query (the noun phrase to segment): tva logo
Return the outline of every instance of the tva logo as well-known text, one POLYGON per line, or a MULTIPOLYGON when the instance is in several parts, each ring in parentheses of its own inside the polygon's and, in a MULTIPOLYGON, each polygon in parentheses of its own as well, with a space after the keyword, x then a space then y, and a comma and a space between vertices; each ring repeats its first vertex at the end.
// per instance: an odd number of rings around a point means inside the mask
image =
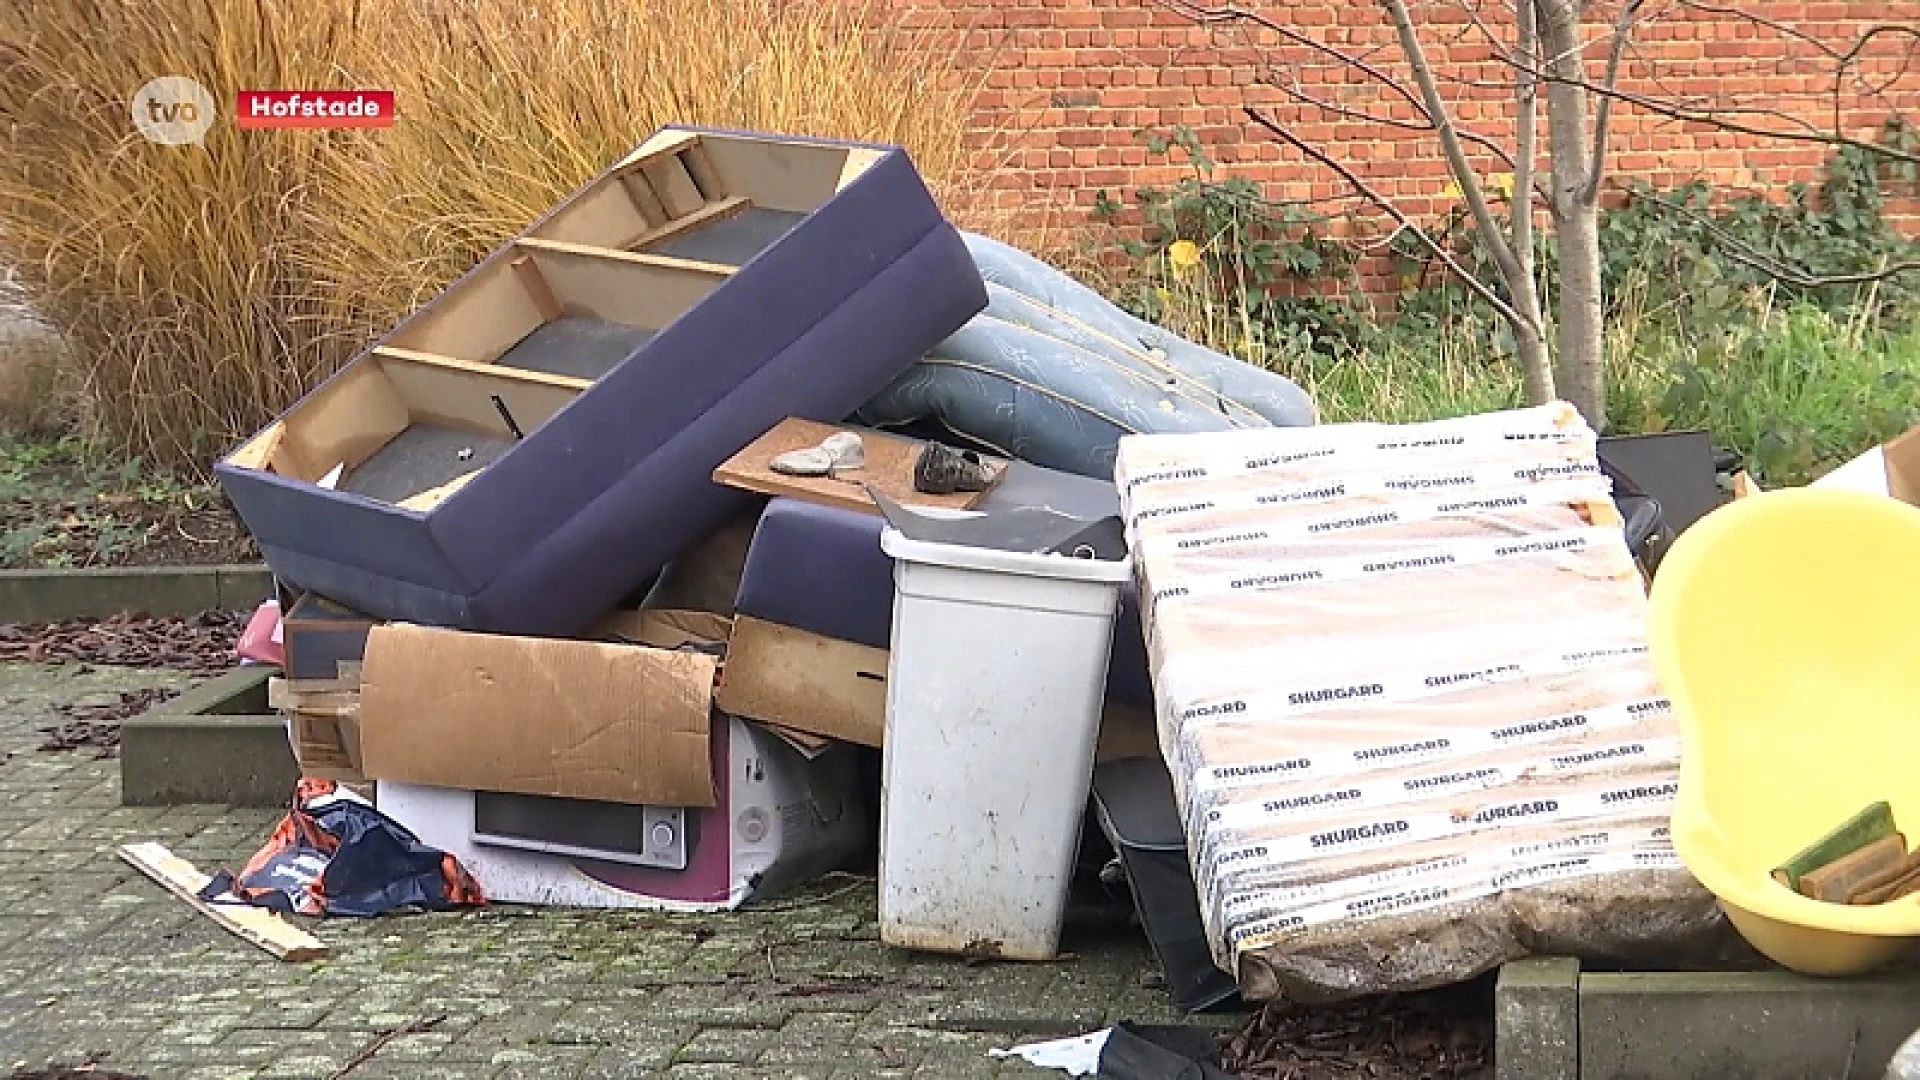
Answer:
POLYGON ((182 76, 164 76, 151 80, 136 91, 130 102, 131 118, 137 130, 151 141, 167 145, 182 145, 201 142, 215 120, 217 108, 213 95, 196 80, 182 76))

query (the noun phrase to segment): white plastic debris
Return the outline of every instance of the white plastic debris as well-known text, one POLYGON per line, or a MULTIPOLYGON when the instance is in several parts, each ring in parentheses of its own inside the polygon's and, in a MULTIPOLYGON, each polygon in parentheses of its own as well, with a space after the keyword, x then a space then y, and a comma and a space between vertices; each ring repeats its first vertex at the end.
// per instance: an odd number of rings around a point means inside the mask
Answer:
POLYGON ((1111 1033, 1111 1028, 1074 1037, 1021 1045, 1008 1049, 989 1049, 988 1055, 995 1058, 1018 1057, 1037 1067, 1064 1071, 1073 1077, 1090 1076, 1097 1074, 1103 1048, 1111 1033))

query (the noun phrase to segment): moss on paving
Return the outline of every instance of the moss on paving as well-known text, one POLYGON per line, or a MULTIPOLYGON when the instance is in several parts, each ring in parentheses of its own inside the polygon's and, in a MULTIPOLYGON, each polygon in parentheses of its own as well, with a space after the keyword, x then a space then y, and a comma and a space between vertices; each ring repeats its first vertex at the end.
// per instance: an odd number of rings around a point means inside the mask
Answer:
POLYGON ((100 1067, 151 1077, 327 1077, 388 1031, 439 1016, 431 1030, 394 1037, 349 1074, 356 1080, 423 1075, 457 1078, 925 1077, 1058 1076, 985 1056, 987 1048, 1086 1030, 1120 1020, 1177 1023, 1143 938, 1122 919, 1080 923, 1068 930, 1073 958, 1054 964, 984 964, 888 949, 879 944, 872 882, 831 878, 755 911, 703 916, 496 907, 464 913, 325 920, 316 930, 334 949, 327 962, 285 965, 219 929, 114 858, 118 843, 157 840, 206 869, 238 865, 265 839, 278 813, 215 807, 121 808, 115 762, 35 750, 58 705, 150 686, 183 686, 180 674, 78 666, 0 665, 0 811, 0 1072, 101 1061, 100 1067))

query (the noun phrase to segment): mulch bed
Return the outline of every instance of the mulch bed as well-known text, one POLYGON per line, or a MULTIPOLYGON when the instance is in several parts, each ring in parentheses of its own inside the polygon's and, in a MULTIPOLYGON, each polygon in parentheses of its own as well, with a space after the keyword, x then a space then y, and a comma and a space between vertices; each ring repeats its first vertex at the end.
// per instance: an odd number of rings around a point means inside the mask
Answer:
POLYGON ((1230 1034, 1221 1052, 1224 1070, 1247 1080, 1462 1080, 1482 1074, 1492 1062, 1493 1014, 1491 1002, 1476 984, 1425 993, 1374 998, 1323 1006, 1271 1004, 1230 1034))
POLYGON ((142 714, 156 705, 178 696, 178 691, 156 688, 120 692, 117 702, 92 705, 59 705, 55 710, 67 717, 63 723, 39 729, 48 737, 38 749, 52 752, 91 749, 98 759, 117 758, 122 724, 125 719, 142 714))
POLYGON ((81 619, 52 623, 0 623, 0 660, 59 662, 174 669, 210 675, 229 671, 237 662, 235 646, 251 612, 209 612, 187 617, 152 617, 135 614, 99 619, 81 619))

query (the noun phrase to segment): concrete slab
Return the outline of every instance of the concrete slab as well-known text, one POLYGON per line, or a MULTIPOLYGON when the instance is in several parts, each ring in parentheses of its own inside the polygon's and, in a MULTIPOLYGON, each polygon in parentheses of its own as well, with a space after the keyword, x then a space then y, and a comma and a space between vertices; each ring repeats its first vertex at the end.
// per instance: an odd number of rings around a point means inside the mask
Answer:
POLYGON ((1500 1080, 1578 1080, 1580 1075, 1579 1030, 1580 964, 1572 958, 1531 958, 1507 964, 1501 969, 1495 991, 1496 1034, 1495 1049, 1495 1076, 1500 1080))
POLYGON ((287 804, 299 775, 288 741, 284 720, 267 705, 267 682, 279 669, 260 665, 240 668, 205 683, 147 713, 128 719, 122 725, 120 759, 122 805, 131 806, 168 806, 207 803, 254 807, 275 807, 287 804))
POLYGON ((1898 1047, 1920 1024, 1920 976, 1911 973, 1847 979, 1814 979, 1780 971, 1725 973, 1584 973, 1580 978, 1578 1031, 1580 1075, 1584 1080, 1678 1077, 1735 1080, 1802 1080, 1815 1076, 1851 1080, 1878 1080, 1898 1047))
POLYGON ((36 570, 0 571, 0 622, 51 622, 79 618, 102 618, 130 611, 159 616, 185 616, 211 610, 243 610, 253 608, 272 593, 272 577, 265 567, 238 565, 213 567, 130 567, 84 570, 36 570))

